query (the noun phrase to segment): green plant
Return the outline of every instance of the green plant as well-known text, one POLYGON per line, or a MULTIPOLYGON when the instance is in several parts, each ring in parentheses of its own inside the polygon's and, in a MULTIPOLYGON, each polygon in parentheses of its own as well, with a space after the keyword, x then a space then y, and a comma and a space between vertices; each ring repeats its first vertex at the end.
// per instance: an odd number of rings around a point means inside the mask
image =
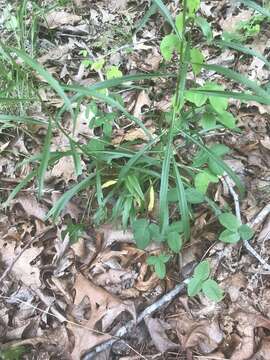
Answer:
MULTIPOLYGON (((132 227, 137 245, 144 250, 151 241, 161 242, 164 247, 164 254, 148 259, 162 279, 171 253, 177 254, 189 239, 194 209, 199 204, 205 202, 217 217, 222 212, 212 199, 212 185, 219 182, 219 177, 226 173, 232 178, 240 193, 244 194, 244 188, 238 177, 222 159, 231 150, 220 142, 207 146, 204 136, 209 131, 224 129, 239 131, 236 119, 228 108, 228 99, 233 98, 244 102, 255 101, 270 106, 268 90, 241 74, 218 65, 207 64, 199 48, 190 38, 194 28, 201 32, 202 42, 223 48, 229 47, 249 55, 258 57, 269 67, 269 63, 264 56, 234 42, 214 41, 210 26, 204 18, 197 16, 200 5, 200 0, 183 0, 182 9, 174 19, 162 0, 154 0, 141 23, 141 28, 153 13, 159 10, 173 30, 161 40, 160 49, 164 59, 163 72, 125 75, 116 67, 108 67, 103 59, 90 60, 88 51, 81 51, 84 65, 106 77, 105 81, 100 81, 86 87, 77 85, 66 85, 60 82, 35 60, 35 49, 25 47, 25 41, 13 41, 18 35, 15 24, 13 29, 16 33, 11 44, 0 44, 1 58, 0 67, 9 71, 1 71, 1 83, 5 84, 5 101, 0 97, 0 104, 16 102, 20 106, 12 113, 1 113, 0 123, 6 126, 20 127, 24 131, 31 131, 31 124, 38 124, 47 129, 42 152, 22 161, 20 165, 31 164, 33 170, 11 192, 5 202, 5 207, 30 182, 37 181, 39 197, 44 193, 46 169, 53 167, 61 158, 72 156, 78 181, 65 192, 49 211, 48 216, 55 221, 72 197, 80 193, 85 197, 85 190, 92 188, 92 197, 87 199, 91 218, 96 225, 106 221, 120 222, 123 228, 132 227), (150 80, 154 81, 162 78, 174 78, 176 86, 171 95, 171 109, 164 115, 153 117, 156 132, 154 137, 142 120, 128 112, 121 94, 124 89, 147 89, 150 80), (36 100, 50 120, 43 121, 29 115, 27 101, 22 104, 27 80, 32 84, 33 72, 46 81, 47 85, 63 102, 63 106, 52 115, 37 96, 36 100), (84 144, 74 136, 81 104, 85 105, 88 124, 98 135, 84 144), (143 135, 143 140, 126 141, 118 146, 112 144, 112 131, 117 126, 138 127, 143 135), (201 87, 196 79, 202 69, 213 71, 221 75, 233 84, 240 84, 242 91, 228 91, 226 87, 216 82, 207 82, 201 87), (62 151, 51 151, 52 136, 57 131, 68 138, 69 149, 62 151), (69 113, 73 123, 73 130, 67 131, 62 123, 63 113, 69 113), (193 80, 187 83, 188 71, 193 72, 193 80), (150 224, 148 214, 153 212, 153 220, 150 224), (82 170, 81 159, 88 169, 82 170), (177 67, 177 73, 171 71, 172 66, 177 67), (133 145, 141 145, 138 151, 133 145)), ((240 225, 235 231, 228 230, 246 239, 248 231, 245 225, 240 225)), ((80 228, 69 228, 70 236, 76 240, 80 228)), ((36 92, 29 91, 28 102, 36 92)), ((211 278, 206 280, 209 287, 213 285, 211 278)), ((31 29, 27 28, 24 34, 31 34, 31 29)), ((22 19, 26 17, 25 9, 23 13, 22 19)), ((41 9, 36 12, 41 16, 41 9)), ((33 83, 34 88, 39 86, 33 83)))
POLYGON ((27 348, 23 346, 20 346, 16 347, 4 350, 0 350, 0 359, 3 360, 20 360, 22 355, 26 353, 27 349, 27 348))
POLYGON ((197 296, 201 291, 211 300, 217 302, 221 301, 224 295, 222 290, 217 283, 217 282, 210 278, 210 266, 208 261, 204 259, 194 270, 193 277, 189 280, 187 288, 189 297, 197 296))
POLYGON ((245 224, 241 224, 240 220, 233 214, 231 213, 222 213, 218 218, 221 225, 225 227, 225 230, 223 230, 218 239, 226 243, 237 243, 240 239, 245 240, 249 240, 253 237, 254 233, 254 232, 249 226, 245 224))
POLYGON ((170 256, 162 254, 158 255, 160 256, 151 256, 147 258, 147 263, 154 266, 155 272, 160 279, 164 279, 166 275, 166 266, 165 264, 169 261, 170 257, 170 256))

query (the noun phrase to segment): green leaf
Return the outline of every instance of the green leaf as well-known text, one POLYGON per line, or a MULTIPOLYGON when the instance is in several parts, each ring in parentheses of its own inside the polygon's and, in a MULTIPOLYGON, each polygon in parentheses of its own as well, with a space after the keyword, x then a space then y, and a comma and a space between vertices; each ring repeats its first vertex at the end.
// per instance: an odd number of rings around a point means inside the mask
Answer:
MULTIPOLYGON (((227 146, 226 146, 222 144, 214 144, 210 149, 217 157, 221 158, 221 157, 231 151, 230 150, 227 146)), ((208 164, 209 168, 213 174, 218 175, 222 175, 224 171, 224 170, 221 165, 221 164, 214 160, 215 159, 210 158, 208 161, 208 164)))
POLYGON ((196 190, 203 194, 205 194, 207 190, 210 183, 212 182, 216 183, 218 182, 218 178, 215 176, 211 174, 206 171, 202 171, 195 176, 194 182, 196 190))
POLYGON ((195 144, 208 155, 208 157, 214 160, 220 164, 225 172, 226 172, 235 183, 238 188, 240 192, 240 193, 242 197, 245 191, 245 188, 239 178, 229 166, 213 154, 213 152, 211 151, 204 145, 194 137, 192 136, 188 133, 186 131, 180 130, 179 132, 185 137, 195 144))
POLYGON ((216 116, 210 113, 204 113, 200 121, 200 123, 204 130, 208 130, 213 129, 216 125, 216 116))
POLYGON ((160 279, 164 279, 166 275, 166 266, 163 261, 158 261, 155 265, 154 264, 155 272, 160 279))
POLYGON ((168 34, 170 35, 166 35, 162 40, 160 44, 160 50, 162 55, 166 61, 170 61, 173 55, 174 51, 180 51, 180 48, 181 44, 178 37, 174 34, 168 34))
POLYGON ((247 6, 255 10, 263 15, 267 17, 270 17, 270 11, 264 7, 261 7, 260 5, 253 1, 249 0, 241 0, 241 4, 242 3, 247 6))
POLYGON ((102 69, 105 63, 105 60, 102 58, 96 61, 91 64, 91 70, 93 70, 98 71, 102 69))
MULTIPOLYGON (((223 112, 227 109, 228 105, 228 100, 225 98, 217 97, 211 96, 213 97, 209 97, 209 101, 212 106, 216 112, 221 113, 219 112, 223 112)), ((214 82, 207 82, 202 88, 203 90, 218 91, 223 91, 224 89, 224 87, 214 82)))
POLYGON ((107 70, 106 75, 107 79, 110 80, 116 78, 121 78, 123 75, 121 71, 119 70, 117 66, 112 66, 107 70))
POLYGON ((199 263, 194 270, 194 277, 201 280, 202 281, 206 280, 209 277, 210 273, 210 266, 208 261, 206 260, 203 261, 199 263))
POLYGON ((171 232, 183 233, 184 230, 183 223, 182 221, 174 221, 176 222, 172 222, 168 227, 168 233, 171 232))
POLYGON ((189 298, 190 297, 196 296, 201 291, 202 287, 202 280, 198 278, 192 277, 188 283, 187 290, 189 298))
POLYGON ((234 214, 227 212, 229 213, 223 213, 220 215, 218 217, 219 222, 226 228, 231 231, 236 231, 241 226, 241 222, 238 219, 234 214))
POLYGON ((227 229, 220 234, 219 239, 221 241, 226 243, 230 243, 232 244, 236 243, 240 240, 240 236, 238 232, 237 231, 233 232, 227 229))
POLYGON ((83 180, 79 183, 75 185, 62 195, 56 202, 50 210, 47 215, 47 219, 50 217, 52 217, 54 221, 60 214, 63 209, 64 209, 66 205, 71 199, 74 195, 88 187, 91 184, 93 177, 97 174, 93 173, 85 179, 83 180))
POLYGON ((181 238, 179 234, 180 233, 174 232, 170 232, 168 235, 167 241, 170 249, 174 252, 177 253, 179 253, 182 247, 183 243, 181 238))
POLYGON ((203 194, 195 189, 196 188, 189 188, 185 190, 187 201, 192 204, 199 204, 205 201, 205 198, 203 194))
POLYGON ((227 154, 231 151, 230 148, 223 144, 215 144, 211 146, 210 149, 217 157, 221 157, 227 154))
POLYGON ((224 125, 226 127, 230 129, 235 129, 236 125, 236 121, 235 117, 229 112, 226 111, 219 113, 217 117, 217 121, 224 125))
POLYGON ((26 53, 22 50, 21 50, 14 48, 7 48, 9 47, 5 48, 5 49, 12 53, 14 53, 20 58, 29 66, 40 75, 63 100, 67 107, 73 116, 73 112, 72 105, 63 88, 55 78, 43 67, 36 61, 33 59, 26 53))
POLYGON ((205 295, 206 296, 211 300, 215 302, 218 302, 222 300, 224 295, 223 291, 222 290, 217 283, 217 282, 211 279, 209 279, 205 281, 202 286, 202 290, 205 295))
POLYGON ((158 260, 158 257, 156 256, 151 256, 147 257, 146 261, 148 265, 155 265, 158 260))
POLYGON ((247 225, 248 224, 244 224, 239 227, 238 231, 242 240, 250 240, 254 235, 254 230, 247 225))
POLYGON ((169 261, 170 257, 171 256, 160 254, 162 255, 156 256, 151 256, 146 259, 147 264, 152 265, 154 266, 155 272, 160 279, 164 279, 166 275, 166 268, 165 263, 169 261))
MULTIPOLYGON (((204 105, 207 100, 207 96, 202 93, 186 91, 185 94, 185 98, 190 102, 196 105, 196 107, 202 107, 200 106, 204 105)), ((191 88, 190 90, 192 90, 191 88)))
POLYGON ((176 16, 175 21, 175 25, 180 35, 181 33, 182 35, 184 22, 183 19, 184 21, 183 17, 183 14, 182 12, 176 16))
POLYGON ((160 259, 160 261, 164 262, 162 263, 167 263, 169 261, 170 257, 170 255, 160 254, 158 258, 160 259))
POLYGON ((190 236, 190 226, 189 211, 186 196, 185 189, 175 160, 173 158, 174 172, 176 177, 176 181, 178 197, 179 209, 181 216, 181 220, 183 225, 183 229, 184 235, 185 240, 188 240, 190 236))
MULTIPOLYGON (((239 84, 246 86, 246 88, 253 90, 256 95, 267 98, 268 98, 269 101, 269 94, 264 90, 262 86, 259 86, 257 82, 254 81, 249 79, 248 77, 230 69, 223 66, 211 64, 205 64, 205 63, 201 65, 204 68, 215 71, 220 74, 231 80, 233 80, 239 84)), ((223 111, 227 109, 225 108, 224 107, 223 111)))
POLYGON ((149 225, 148 220, 144 219, 138 219, 133 222, 132 227, 134 238, 139 249, 144 249, 149 245, 150 241, 150 236, 149 225))
POLYGON ((194 74, 197 75, 200 73, 202 66, 201 66, 204 62, 204 57, 200 50, 196 48, 192 48, 190 52, 190 56, 192 68, 194 74))
POLYGON ((206 38, 208 42, 211 42, 213 38, 213 36, 211 28, 207 20, 204 18, 200 16, 196 16, 195 18, 195 22, 198 27, 200 27, 201 30, 203 34, 206 38))
POLYGON ((200 7, 200 0, 187 0, 187 5, 189 16, 193 17, 197 11, 200 7))
POLYGON ((177 202, 178 198, 177 192, 177 188, 176 187, 174 188, 169 189, 168 194, 168 202, 177 202))
POLYGON ((157 224, 151 223, 149 226, 150 235, 151 239, 156 241, 158 242, 162 242, 164 239, 160 232, 160 228, 157 224))

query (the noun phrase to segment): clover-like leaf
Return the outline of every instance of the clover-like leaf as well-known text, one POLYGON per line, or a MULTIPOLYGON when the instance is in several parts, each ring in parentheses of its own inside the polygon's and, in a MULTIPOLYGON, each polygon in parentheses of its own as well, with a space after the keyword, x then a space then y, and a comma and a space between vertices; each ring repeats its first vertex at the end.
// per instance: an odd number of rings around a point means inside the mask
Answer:
POLYGON ((223 291, 220 287, 215 280, 211 279, 207 279, 202 285, 202 290, 205 295, 211 300, 215 302, 218 302, 222 300, 224 295, 223 291))
POLYGON ((225 213, 222 213, 222 214, 218 216, 219 222, 226 228, 231 231, 236 231, 241 225, 241 223, 235 215, 229 212, 225 213))
POLYGON ((226 243, 230 243, 232 244, 236 243, 240 240, 240 236, 238 232, 237 231, 233 232, 227 229, 220 234, 219 239, 220 240, 226 243))
POLYGON ((170 232, 168 235, 167 242, 170 249, 175 253, 179 253, 182 247, 183 243, 182 239, 179 234, 180 233, 174 232, 170 232))
POLYGON ((244 240, 250 240, 254 235, 254 230, 247 225, 248 224, 244 224, 240 226, 238 230, 239 233, 241 238, 244 240))

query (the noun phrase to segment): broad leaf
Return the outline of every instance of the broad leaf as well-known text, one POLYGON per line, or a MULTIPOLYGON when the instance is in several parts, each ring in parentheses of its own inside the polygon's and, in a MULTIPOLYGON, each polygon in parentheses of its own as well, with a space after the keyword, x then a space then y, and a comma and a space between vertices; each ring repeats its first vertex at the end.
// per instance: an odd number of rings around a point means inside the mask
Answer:
POLYGON ((248 224, 244 224, 239 227, 238 231, 243 241, 244 240, 250 240, 254 235, 254 230, 247 225, 248 224))
POLYGON ((179 253, 182 247, 183 243, 181 238, 179 234, 180 233, 174 232, 170 232, 168 235, 167 241, 170 249, 174 252, 177 253, 179 253))
POLYGON ((211 174, 206 171, 203 171, 201 172, 195 176, 194 182, 196 190, 202 193, 203 194, 205 194, 207 190, 210 183, 212 182, 216 183, 218 182, 218 178, 215 176, 211 174))
POLYGON ((149 224, 147 220, 145 219, 138 219, 133 222, 132 227, 135 241, 139 249, 144 249, 149 245, 150 241, 150 237, 149 224))
POLYGON ((231 213, 227 212, 228 213, 222 213, 218 218, 220 223, 226 228, 231 231, 236 231, 241 225, 241 223, 235 215, 231 213))
POLYGON ((230 243, 232 244, 236 243, 240 240, 240 236, 238 232, 233 232, 227 229, 220 234, 219 239, 221 241, 226 243, 230 243))
POLYGON ((187 201, 192 204, 197 204, 201 203, 205 201, 205 198, 203 194, 195 189, 196 188, 189 188, 185 190, 187 201))
POLYGON ((215 302, 217 302, 221 301, 224 295, 223 291, 222 290, 217 283, 217 282, 211 279, 208 279, 203 283, 202 288, 203 293, 211 300, 215 302))
POLYGON ((202 280, 198 278, 197 278, 194 277, 189 280, 187 288, 188 296, 192 297, 196 295, 201 291, 202 287, 202 280))
POLYGON ((200 50, 196 48, 192 48, 190 51, 190 57, 192 64, 192 69, 195 75, 197 75, 200 73, 202 66, 201 66, 204 62, 204 57, 200 50))
POLYGON ((200 123, 204 130, 208 130, 213 129, 216 125, 216 116, 210 113, 204 113, 200 121, 200 123))
POLYGON ((180 49, 180 43, 181 45, 179 38, 174 34, 168 34, 170 35, 166 35, 162 40, 160 44, 160 50, 162 55, 166 61, 170 61, 172 58, 174 51, 179 51, 180 49))
POLYGON ((194 277, 203 281, 207 279, 209 277, 210 273, 210 266, 208 261, 206 260, 205 260, 198 264, 194 270, 194 277))
POLYGON ((204 18, 200 16, 196 16, 195 21, 196 25, 200 28, 203 34, 206 38, 209 43, 213 38, 213 36, 211 28, 207 20, 204 18))
POLYGON ((229 112, 225 111, 217 115, 217 121, 224 125, 226 127, 230 129, 234 129, 236 126, 236 118, 229 112))

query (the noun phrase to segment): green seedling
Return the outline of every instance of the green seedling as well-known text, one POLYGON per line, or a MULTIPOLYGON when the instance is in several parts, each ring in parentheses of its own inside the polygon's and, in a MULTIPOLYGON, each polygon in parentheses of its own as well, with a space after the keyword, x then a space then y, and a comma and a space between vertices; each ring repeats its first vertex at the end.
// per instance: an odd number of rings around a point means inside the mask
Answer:
POLYGON ((201 292, 211 300, 215 302, 218 302, 222 300, 224 295, 222 290, 219 286, 216 281, 210 278, 210 266, 208 261, 204 259, 195 269, 192 278, 189 280, 187 288, 189 297, 193 297, 197 295, 201 292))
POLYGON ((240 239, 245 240, 249 240, 253 237, 254 233, 254 231, 246 224, 241 224, 240 220, 233 214, 228 212, 221 214, 218 218, 218 219, 221 225, 226 229, 222 231, 218 239, 222 241, 222 242, 229 243, 233 244, 238 242, 240 239))

